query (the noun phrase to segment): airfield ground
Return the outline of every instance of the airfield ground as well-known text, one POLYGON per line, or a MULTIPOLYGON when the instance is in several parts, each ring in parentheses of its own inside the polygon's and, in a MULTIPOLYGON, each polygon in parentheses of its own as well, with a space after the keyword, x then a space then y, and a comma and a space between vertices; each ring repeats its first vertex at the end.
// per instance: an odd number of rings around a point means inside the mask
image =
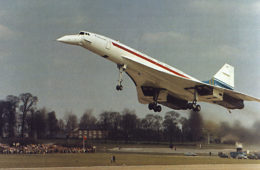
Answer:
POLYGON ((204 164, 202 165, 156 165, 136 166, 104 166, 84 167, 65 167, 67 168, 62 167, 44 168, 19 168, 19 170, 156 170, 160 169, 165 170, 259 170, 260 168, 260 164, 214 164, 216 165, 208 164, 209 165, 204 164))
POLYGON ((104 146, 96 153, 76 154, 33 154, 29 155, 23 154, 10 154, 8 155, 0 154, 0 168, 22 168, 26 169, 30 168, 35 169, 35 168, 46 169, 63 169, 67 167, 66 169, 105 169, 152 169, 202 169, 234 169, 238 170, 243 169, 260 169, 260 160, 244 160, 220 158, 214 154, 220 151, 232 151, 232 148, 224 147, 209 147, 200 149, 197 147, 177 147, 176 150, 165 147, 144 147, 129 145, 130 147, 125 146, 120 148, 116 147, 110 147, 108 148, 104 146), (184 152, 192 152, 200 154, 194 157, 188 156, 184 156, 184 152), (116 163, 111 163, 111 158, 114 154, 116 158, 116 163), (213 156, 208 155, 209 151, 213 152, 213 156))
POLYGON ((154 165, 184 165, 207 164, 260 164, 260 160, 246 160, 228 159, 220 158, 216 156, 199 156, 193 157, 173 155, 153 154, 145 154, 123 153, 89 153, 87 154, 56 154, 34 155, 0 155, 0 168, 24 168, 47 167, 77 167, 100 166, 119 166, 154 165), (110 162, 112 155, 116 155, 116 162, 112 163, 110 162))

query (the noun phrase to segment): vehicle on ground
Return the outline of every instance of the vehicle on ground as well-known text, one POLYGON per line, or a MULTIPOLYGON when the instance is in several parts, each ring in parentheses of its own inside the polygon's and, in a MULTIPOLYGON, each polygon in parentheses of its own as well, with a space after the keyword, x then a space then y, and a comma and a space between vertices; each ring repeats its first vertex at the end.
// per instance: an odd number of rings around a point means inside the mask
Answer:
POLYGON ((252 153, 251 153, 247 156, 249 160, 250 159, 258 159, 258 156, 256 154, 252 153))
POLYGON ((236 158, 239 159, 248 159, 246 154, 242 153, 239 153, 236 158))
POLYGON ((198 154, 191 152, 187 152, 183 154, 186 156, 198 156, 198 154))
POLYGON ((229 158, 228 154, 222 152, 218 152, 218 156, 222 158, 229 158))
POLYGON ((258 160, 259 158, 260 160, 260 152, 256 153, 255 154, 258 160))

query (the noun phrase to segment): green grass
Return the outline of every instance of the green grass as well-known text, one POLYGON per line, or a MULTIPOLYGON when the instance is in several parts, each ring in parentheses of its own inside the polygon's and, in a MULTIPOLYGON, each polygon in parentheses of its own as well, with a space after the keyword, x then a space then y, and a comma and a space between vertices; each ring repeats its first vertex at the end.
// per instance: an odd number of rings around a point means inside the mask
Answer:
POLYGON ((171 155, 153 154, 136 154, 114 153, 116 154, 108 153, 89 153, 87 154, 61 154, 29 155, 0 155, 0 168, 15 168, 44 167, 69 167, 92 166, 97 166, 120 165, 169 165, 192 164, 242 164, 246 163, 247 164, 260 164, 260 160, 245 160, 227 159, 215 157, 204 156, 192 157, 171 155), (116 155, 116 163, 110 163, 111 155, 116 155))

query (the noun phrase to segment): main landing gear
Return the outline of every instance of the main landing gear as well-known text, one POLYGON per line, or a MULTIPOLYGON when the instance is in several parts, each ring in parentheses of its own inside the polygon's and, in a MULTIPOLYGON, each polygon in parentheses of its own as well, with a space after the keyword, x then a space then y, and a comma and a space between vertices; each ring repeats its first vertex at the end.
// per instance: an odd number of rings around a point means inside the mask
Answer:
POLYGON ((122 82, 123 80, 123 73, 126 69, 128 67, 124 64, 122 65, 117 65, 119 70, 119 76, 118 83, 116 87, 116 90, 120 91, 123 90, 122 82))
POLYGON ((187 108, 196 112, 199 112, 201 110, 201 106, 196 104, 196 101, 191 102, 193 103, 188 103, 188 104, 187 108))
POLYGON ((155 102, 154 103, 150 103, 148 106, 149 110, 154 110, 154 112, 161 112, 162 110, 161 106, 159 105, 155 102))
POLYGON ((162 110, 161 106, 157 104, 159 103, 157 102, 160 90, 155 90, 155 92, 153 98, 154 102, 149 104, 148 107, 149 110, 154 110, 154 112, 161 112, 162 110))
POLYGON ((201 106, 199 105, 197 105, 197 91, 195 87, 194 89, 194 99, 192 103, 188 103, 187 108, 194 111, 195 112, 199 112, 201 110, 201 106))

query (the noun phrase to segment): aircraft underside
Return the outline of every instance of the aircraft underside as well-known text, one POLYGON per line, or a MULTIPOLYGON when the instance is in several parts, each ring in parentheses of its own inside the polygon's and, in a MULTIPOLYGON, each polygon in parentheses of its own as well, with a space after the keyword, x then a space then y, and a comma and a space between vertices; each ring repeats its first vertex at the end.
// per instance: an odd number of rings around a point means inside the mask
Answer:
POLYGON ((184 88, 184 90, 190 93, 194 94, 193 99, 189 100, 183 96, 184 98, 176 97, 184 94, 176 94, 165 88, 160 88, 160 86, 151 80, 153 79, 151 75, 145 75, 145 73, 142 73, 129 69, 126 70, 126 66, 118 66, 119 70, 119 77, 118 84, 116 88, 118 90, 122 90, 123 86, 122 85, 122 78, 123 71, 131 78, 135 85, 137 89, 138 97, 140 103, 144 104, 148 104, 149 110, 153 110, 156 112, 160 112, 162 109, 160 104, 175 110, 187 110, 189 109, 198 112, 201 110, 201 106, 197 104, 198 101, 212 103, 217 104, 224 107, 228 109, 240 109, 244 108, 244 104, 243 100, 237 99, 213 88, 209 88, 208 86, 204 86, 190 87, 184 88), (145 82, 143 81, 142 76, 150 76, 150 82, 145 82))

